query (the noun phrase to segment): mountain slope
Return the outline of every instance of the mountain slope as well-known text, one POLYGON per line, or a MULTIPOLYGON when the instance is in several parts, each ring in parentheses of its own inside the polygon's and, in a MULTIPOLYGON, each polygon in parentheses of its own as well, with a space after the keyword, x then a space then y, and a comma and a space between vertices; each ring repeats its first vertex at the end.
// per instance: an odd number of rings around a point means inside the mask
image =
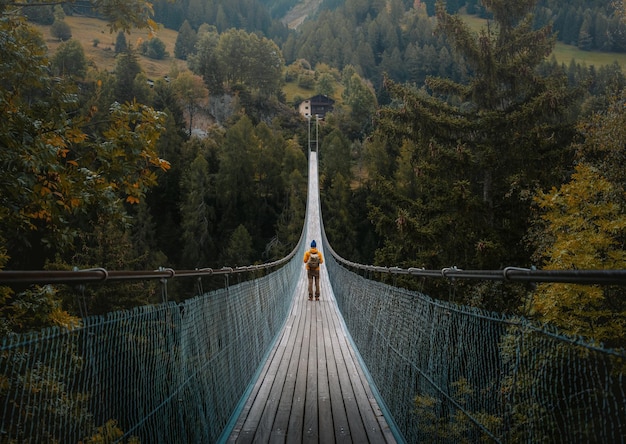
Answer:
POLYGON ((305 19, 315 14, 322 2, 322 0, 302 0, 292 7, 280 21, 292 29, 296 29, 305 19))

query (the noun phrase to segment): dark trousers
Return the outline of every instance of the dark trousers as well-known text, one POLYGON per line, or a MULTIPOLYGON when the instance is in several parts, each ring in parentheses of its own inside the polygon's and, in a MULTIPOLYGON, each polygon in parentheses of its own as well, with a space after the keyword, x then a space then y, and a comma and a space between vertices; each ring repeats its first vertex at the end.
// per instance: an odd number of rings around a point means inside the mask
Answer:
POLYGON ((311 299, 313 295, 313 285, 315 285, 315 295, 318 299, 320 295, 320 284, 319 280, 320 274, 319 268, 314 270, 307 270, 308 280, 308 294, 311 299))

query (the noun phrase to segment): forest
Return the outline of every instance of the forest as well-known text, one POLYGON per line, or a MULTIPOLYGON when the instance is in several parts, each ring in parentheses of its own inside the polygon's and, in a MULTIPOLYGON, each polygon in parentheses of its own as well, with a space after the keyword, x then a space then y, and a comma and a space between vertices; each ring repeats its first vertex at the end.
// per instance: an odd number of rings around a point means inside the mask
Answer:
MULTIPOLYGON (((298 243, 305 211, 308 127, 295 108, 299 100, 320 93, 336 99, 336 106, 320 125, 320 181, 325 229, 336 252, 355 262, 400 267, 491 269, 516 266, 550 269, 619 269, 626 264, 626 212, 624 142, 626 135, 626 78, 620 65, 559 64, 551 54, 557 39, 589 51, 626 51, 625 5, 608 1, 495 0, 469 1, 326 1, 294 30, 281 21, 293 5, 288 2, 187 0, 181 2, 110 1, 0 4, 0 109, 4 117, 0 122, 0 269, 19 270, 107 268, 117 270, 185 269, 245 265, 281 258, 298 243), (96 66, 85 54, 85 43, 72 38, 66 17, 82 14, 106 20, 115 39, 115 66, 96 66), (140 57, 184 61, 185 70, 173 65, 167 78, 147 79, 140 57), (52 54, 34 24, 50 26, 50 34, 62 42, 52 54), (154 38, 140 44, 131 43, 127 32, 137 28, 154 30, 154 38), (467 13, 489 19, 490 25, 475 33, 463 19, 467 13), (158 25, 178 31, 175 46, 167 48, 159 38, 158 25)), ((436 297, 499 312, 522 315, 616 347, 625 347, 626 305, 623 288, 553 284, 533 286, 492 283, 458 283, 455 293, 444 283, 401 280, 397 283, 436 297)), ((79 290, 57 286, 0 289, 0 335, 72 323, 79 317, 160 302, 153 283, 123 284, 123 291, 96 286, 79 290)), ((179 301, 191 292, 183 284, 173 292, 179 301)))

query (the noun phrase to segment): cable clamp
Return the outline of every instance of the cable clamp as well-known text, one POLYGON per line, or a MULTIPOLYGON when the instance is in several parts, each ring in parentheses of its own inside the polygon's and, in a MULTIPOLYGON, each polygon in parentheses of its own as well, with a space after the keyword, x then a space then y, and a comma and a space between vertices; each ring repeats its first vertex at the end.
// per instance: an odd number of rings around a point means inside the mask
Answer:
POLYGON ((505 280, 509 280, 511 279, 509 276, 509 272, 514 271, 523 271, 528 272, 532 271, 531 269, 527 268, 509 266, 511 267, 505 267, 503 271, 503 275, 505 280))

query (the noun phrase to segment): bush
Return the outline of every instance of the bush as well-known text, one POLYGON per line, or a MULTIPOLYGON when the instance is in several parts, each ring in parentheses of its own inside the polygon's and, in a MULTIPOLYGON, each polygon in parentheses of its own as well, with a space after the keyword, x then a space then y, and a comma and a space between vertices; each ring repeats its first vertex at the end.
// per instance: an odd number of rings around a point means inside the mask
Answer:
POLYGON ((72 38, 72 34, 71 29, 69 25, 65 21, 61 20, 55 20, 51 27, 50 31, 52 36, 62 41, 66 41, 72 38))
POLYGON ((307 72, 302 72, 298 77, 298 85, 299 87, 312 90, 316 84, 315 75, 313 72, 307 72))
POLYGON ((160 60, 164 58, 168 55, 165 49, 166 47, 164 42, 157 37, 154 37, 149 40, 142 42, 140 48, 141 54, 147 57, 154 59, 160 60))

